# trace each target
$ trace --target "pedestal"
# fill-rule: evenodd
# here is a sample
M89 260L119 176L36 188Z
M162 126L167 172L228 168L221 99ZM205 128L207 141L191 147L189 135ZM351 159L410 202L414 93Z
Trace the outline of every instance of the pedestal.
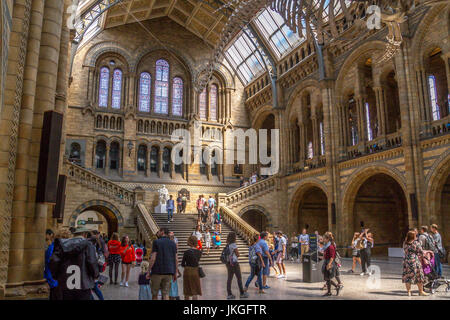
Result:
M154 212L157 213L167 213L166 205L164 204L159 204L159 205L155 207Z

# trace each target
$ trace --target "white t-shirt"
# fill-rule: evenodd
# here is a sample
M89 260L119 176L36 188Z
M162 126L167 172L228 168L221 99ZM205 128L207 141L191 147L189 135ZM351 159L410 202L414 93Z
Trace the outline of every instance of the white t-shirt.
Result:
M197 237L197 240L201 240L202 239L202 235L201 232L197 231L194 231L192 234L192 235Z
M213 198L209 198L208 201L209 207L214 207L215 203L215 199Z
M210 244L211 240L211 234L209 232L205 232L205 236L204 239L205 237L205 242L209 242Z
M280 239L279 237L280 244L279 242L279 250L282 251L283 249L283 245L286 246L287 244L287 240L283 235Z

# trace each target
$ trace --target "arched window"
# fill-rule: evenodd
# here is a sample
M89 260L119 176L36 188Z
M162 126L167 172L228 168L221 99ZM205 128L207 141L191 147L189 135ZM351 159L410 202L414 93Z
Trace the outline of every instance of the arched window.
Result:
M170 172L170 164L171 156L170 158L171 152L172 151L168 148L166 146L163 150L163 155L162 159L163 163L163 172L167 172L166 173Z
M357 111L356 102L353 95L352 94L349 98L348 103L348 125L350 132L350 140L349 142L351 146L356 145L358 142L357 115Z
M70 150L69 161L72 161L78 164L79 162L80 164L81 156L81 145L75 142L71 144Z
M120 109L121 102L121 98L122 78L122 71L119 69L115 69L113 75L113 79L112 100L112 108L115 109Z
M96 147L96 153L95 157L96 161L96 168L97 168L101 169L105 167L105 161L106 149L106 145L105 141L101 140L102 141L98 141Z
M102 118L99 114L97 117L96 126L97 128L101 128L102 126Z
M430 75L429 77L428 75L428 81L430 96L432 112L432 117L433 121L441 119L440 118L440 109L438 103L437 93L436 86L436 81L434 76Z
M373 132L371 127L370 116L369 103L366 102L365 105L366 122L367 130L367 137L368 141L374 140L373 139Z
M175 116L182 116L183 100L183 81L180 77L175 77L173 80L172 104L172 114Z
M308 145L307 146L307 157L308 159L312 159L313 157L313 145L312 141L309 141Z
M323 122L320 122L319 125L320 143L320 151L321 155L324 155L325 153L325 148L324 133Z
M216 153L214 149L211 154L210 164L211 168L211 174L214 176L218 176L218 172L216 160Z
M119 118L117 120L117 130L122 130L122 120L123 119Z
M148 72L144 72L140 74L139 93L139 111L144 112L150 112L150 107L151 85L151 76Z
M159 157L158 155L159 151L157 147L153 146L151 149L150 156L150 168L151 172L156 172L158 171L159 161Z
M203 156L205 154L205 150L203 149L202 148L202 152L200 156L201 158L200 165L199 170L200 168L200 174L202 175L206 175L206 164L205 160Z
M113 117L111 117L110 122L110 129L116 130L115 129L115 118Z
M117 170L119 166L119 150L120 148L118 143L116 142L112 142L110 146L109 159L110 157L109 163L110 161L110 169L113 170Z
M155 95L155 103L154 112L161 114L168 114L168 97L169 75L169 65L167 61L161 59L161 60L156 61L156 66Z
M145 171L147 167L147 147L144 145L140 145L138 149L137 160L137 170L140 171Z
M183 163L179 163L181 164L175 164L174 168L176 173L182 174L183 172ZM182 148L179 152L179 155L182 159L183 155L183 150Z
M207 115L206 111L207 107L207 99L206 88L200 93L199 98L199 116L201 120L207 120Z
M217 94L218 90L217 85L212 85L210 89L209 96L209 118L212 120L216 121L217 119Z
M99 107L107 107L108 102L109 86L109 70L107 67L103 67L100 71L99 90Z

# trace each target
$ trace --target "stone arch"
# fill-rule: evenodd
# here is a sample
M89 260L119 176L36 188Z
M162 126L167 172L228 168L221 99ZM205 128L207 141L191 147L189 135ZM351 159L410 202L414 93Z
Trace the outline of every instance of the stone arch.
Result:
M375 51L379 51L383 52L385 50L386 42L378 40L373 41L369 41L358 47L348 55L341 67L337 72L338 72L336 79L336 83L335 88L337 97L342 92L344 84L348 82L343 79L348 72L351 68L353 64L357 63L358 60L363 56L368 55L372 56Z
M269 229L271 230L273 226L273 220L271 215L270 212L263 207L259 205L248 205L240 210L238 214L241 218L247 213L253 211L257 211L263 215L267 220L267 227L268 231Z
M289 95L287 104L286 109L286 114L291 114L291 110L293 107L293 105L296 100L303 91L309 87L313 87L320 90L320 86L319 81L318 81L314 79L308 79L308 80L300 82Z
M129 67L133 60L131 56L125 48L121 46L118 42L104 41L106 42L101 42L96 44L89 48L84 57L83 62L83 66L95 67L97 61L100 56L106 53L114 53L119 55L123 57L123 58L127 63Z
M426 193L426 199L425 203L428 204L428 216L430 223L437 223L438 225L442 225L442 221L439 221L440 214L441 206L441 196L445 182L450 174L450 150L447 150L436 160L426 177L425 181L425 185L429 186Z
M341 230L341 241L349 242L351 240L355 227L353 222L355 201L360 189L368 179L379 174L383 174L388 176L396 182L403 192L404 198L406 202L406 209L408 213L410 205L409 201L405 178L399 170L392 166L384 163L379 163L377 164L368 164L361 167L353 173L348 178L342 190L342 200L341 215L343 230Z
M425 51L429 49L429 45L424 48L422 46L423 42L427 35L428 30L435 19L442 11L446 5L444 4L442 5L437 5L431 8L425 15L420 22L414 34L413 41L410 52L411 52L415 55L412 60L416 66L423 66L423 59ZM448 46L444 48L445 44L444 42L436 42L435 46L442 48L443 51L450 49ZM450 6L447 5L446 13L445 17L449 17L450 11ZM450 20L447 23L448 30L448 34L450 34Z
M117 222L117 227L123 227L124 223L124 219L122 215L115 205L109 202L102 200L91 200L84 203L77 207L71 215L68 222L69 227L76 227L75 223L78 216L85 211L91 209L103 215L107 219L115 219Z
M303 179L296 185L292 191L288 201L288 224L292 229L297 226L297 222L296 212L298 209L303 198L307 191L311 190L311 188L317 188L321 190L325 195L328 203L330 198L328 190L324 182L316 178L311 177L309 178ZM289 230L290 233L293 230Z

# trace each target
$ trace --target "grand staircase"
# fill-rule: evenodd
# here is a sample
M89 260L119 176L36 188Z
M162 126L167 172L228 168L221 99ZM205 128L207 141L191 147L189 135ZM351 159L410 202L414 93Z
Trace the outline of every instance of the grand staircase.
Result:
M152 216L159 227L167 227L169 230L174 232L176 238L178 238L178 255L179 262L180 264L184 253L188 248L187 241L188 237L192 234L195 229L197 218L197 214L174 214L174 221L169 223L167 221L167 214L158 214L154 213ZM220 257L222 250L226 245L226 241L227 235L234 230L227 225L228 224L222 222L222 232L221 236L222 244L220 249L211 249L209 255L206 255L206 248L204 247L204 253L199 264L203 265L220 264ZM237 243L240 254L239 261L245 264L248 260L248 246L246 240L238 234L237 236ZM211 235L214 233L211 230Z

